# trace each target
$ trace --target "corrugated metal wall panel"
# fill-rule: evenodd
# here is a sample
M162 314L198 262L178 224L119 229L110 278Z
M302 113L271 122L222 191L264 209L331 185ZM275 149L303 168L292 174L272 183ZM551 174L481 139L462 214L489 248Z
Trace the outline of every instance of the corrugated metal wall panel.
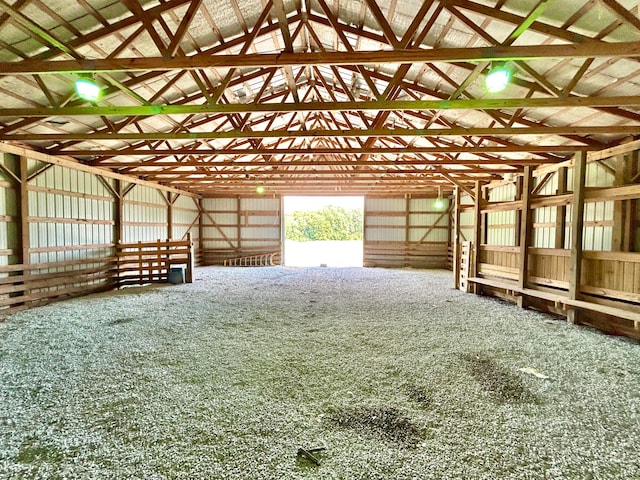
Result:
M555 207L543 207L533 210L533 219L534 223L532 231L533 239L532 246L540 248L555 248L555 225L557 212Z
M140 185L136 185L128 194L123 201L123 217L122 221L123 231L123 242L151 241L159 239L166 239L168 235L168 209L166 201L163 198L164 193L150 187Z
M247 197L245 198L215 198L203 199L203 208L206 213L203 217L202 259L204 264L221 264L226 259L278 252L277 262L282 249L281 202L280 197Z
M179 196L174 203L172 208L173 212L172 238L176 240L186 238L187 233L191 233L191 238L195 245L197 245L198 229L198 223L199 211L197 205L192 197L184 196Z
M28 186L29 218L31 263L45 263L77 260L95 257L113 256L113 210L114 200L110 193L97 177L91 174L57 166L53 166L36 177ZM41 164L32 162L31 170L39 168ZM90 251L86 248L69 248L70 247L93 246Z
M445 207L438 208L435 204L436 198L365 197L364 220L364 266L434 268L446 268L449 237L449 226L448 201L445 199Z
M516 233L515 225L517 217L515 211L500 211L498 212L491 212L487 213L487 223L488 227L487 232L487 239L486 243L490 245L503 246L513 246L516 244L515 231ZM471 219L473 219L473 215L471 213ZM507 200L499 200L503 202Z

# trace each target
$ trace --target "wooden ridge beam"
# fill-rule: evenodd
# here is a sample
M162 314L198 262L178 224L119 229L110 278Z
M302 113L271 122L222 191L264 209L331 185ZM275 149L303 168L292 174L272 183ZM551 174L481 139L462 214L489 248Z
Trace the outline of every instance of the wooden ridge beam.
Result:
M483 136L490 135L498 137L503 136L536 135L605 135L609 134L622 135L640 135L640 125L613 125L611 126L588 126L584 127L574 126L508 127L477 127L465 128L461 127L445 128L407 129L400 128L394 129L381 128L368 130L362 129L327 130L301 130L297 131L285 130L253 131L185 132L149 132L137 133L104 131L92 133L73 132L69 133L41 134L0 134L0 141L12 141L16 142L35 141L54 141L59 142L75 140L175 140L269 138L359 137L434 137L457 136Z
M211 68L235 68L333 65L338 66L393 64L406 64L436 62L473 62L529 60L549 58L623 58L640 57L640 42L620 42L614 43L591 42L585 43L550 45L472 47L467 48L409 49L370 51L323 52L229 55L207 55L201 54L185 57L176 57L168 59L162 57L60 60L43 61L39 60L26 60L18 62L0 62L0 75L27 75L53 73L87 73L192 70Z
M186 147L182 148L146 149L134 149L126 148L122 149L86 150L66 150L59 153L73 157L84 156L151 156L196 155L212 156L225 155L238 155L242 156L253 155L275 156L284 155L372 154L436 154L459 153L479 154L488 153L544 153L573 152L590 148L580 145L509 145L507 146L453 146L431 147L347 147L341 146L302 148L271 148L267 147L257 148L194 149Z
M45 117L60 116L64 117L87 116L133 116L178 115L220 113L228 114L237 113L256 113L334 111L374 111L447 110L497 110L531 108L558 108L633 107L640 105L640 96L632 95L628 96L543 98L498 98L438 100L351 101L339 102L277 103L244 104L164 105L74 107L51 108L47 107L25 108L0 108L0 117Z
M337 170L333 169L301 170L282 169L272 170L246 170L238 171L212 170L204 172L200 171L159 171L136 173L146 178L175 177L187 177L195 180L216 177L240 177L244 178L248 175L253 176L268 176L278 177L307 176L311 178L318 176L348 177L352 176L371 175L383 177L401 175L413 176L418 175L428 178L438 179L442 175L448 175L441 169L436 170L394 169L370 169L363 169ZM470 168L462 170L454 170L450 172L464 177L468 174L480 174L513 173L513 169ZM459 180L457 177L452 180Z
M207 168L218 167L292 167L347 166L381 166L403 166L446 165L469 166L487 165L494 166L518 166L548 164L549 160L535 159L525 159L509 160L507 164L504 160L479 159L475 160L454 159L445 157L432 160L425 160L417 158L409 160L333 160L327 160L323 158L316 161L303 160L273 161L268 163L257 161L230 160L216 161L206 161L186 160L181 162L169 161L141 162L137 161L105 161L100 163L100 167L121 168L126 168L193 167L203 167Z

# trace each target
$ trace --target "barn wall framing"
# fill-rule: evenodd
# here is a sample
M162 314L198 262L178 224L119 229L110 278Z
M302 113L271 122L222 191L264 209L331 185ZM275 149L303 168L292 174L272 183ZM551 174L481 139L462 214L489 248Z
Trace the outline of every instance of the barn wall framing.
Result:
M451 205L447 199L443 199L444 206L436 206L436 197L407 196L401 197L365 197L364 224L364 267L375 267L400 268L406 267L419 268L447 268L447 259L448 255Z
M639 169L638 150L618 151L614 154L577 154L572 161L553 167L547 166L533 172L528 188L526 173L523 177L482 185L483 194L479 208L472 197L463 192L460 210L460 242L467 240L472 242L470 290L511 300L524 307L533 307L566 316L570 322L588 324L609 332L640 338L640 285L639 212L640 186L637 182ZM474 228L482 232L477 243L469 234ZM476 222L473 212L478 208L481 212Z
M184 239L190 231L197 237L197 204L190 194L83 165L68 159L54 157L1 143L0 151L0 312L4 314L66 298L115 288L116 246L120 243L175 238Z

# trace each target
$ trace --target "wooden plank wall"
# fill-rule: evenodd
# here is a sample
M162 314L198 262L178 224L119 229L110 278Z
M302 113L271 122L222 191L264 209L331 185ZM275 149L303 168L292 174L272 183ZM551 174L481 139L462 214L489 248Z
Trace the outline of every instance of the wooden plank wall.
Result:
M200 265L223 265L225 260L264 254L277 253L274 262L280 265L282 250L281 204L280 197L226 197L202 199L202 220L200 242Z
M449 201L444 199L444 207L436 208L436 198L374 197L365 197L364 226L364 267L383 267L400 268L404 267L421 268L447 268L447 261L449 241Z
M582 222L573 222L573 164L536 171L530 198L532 223L527 251L527 272L520 271L522 247L517 233L521 231L522 205L517 177L510 182L497 182L483 187L485 202L482 206L482 234L477 263L477 276L485 281L478 283L483 293L508 297L524 306L531 306L566 315L606 331L640 338L640 253L639 230L640 194L638 152L631 152L622 156L591 161L585 167L584 210ZM577 257L579 278L572 280L571 224L582 224L582 248ZM468 200L461 217L469 228L471 207ZM569 294L575 284L575 299Z

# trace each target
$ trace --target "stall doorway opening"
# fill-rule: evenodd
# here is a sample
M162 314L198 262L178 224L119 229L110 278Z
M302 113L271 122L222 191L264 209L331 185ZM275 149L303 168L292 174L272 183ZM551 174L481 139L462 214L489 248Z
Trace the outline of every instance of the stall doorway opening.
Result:
M332 267L363 267L364 197L355 197L285 196L284 201L284 265L295 267L323 266Z

